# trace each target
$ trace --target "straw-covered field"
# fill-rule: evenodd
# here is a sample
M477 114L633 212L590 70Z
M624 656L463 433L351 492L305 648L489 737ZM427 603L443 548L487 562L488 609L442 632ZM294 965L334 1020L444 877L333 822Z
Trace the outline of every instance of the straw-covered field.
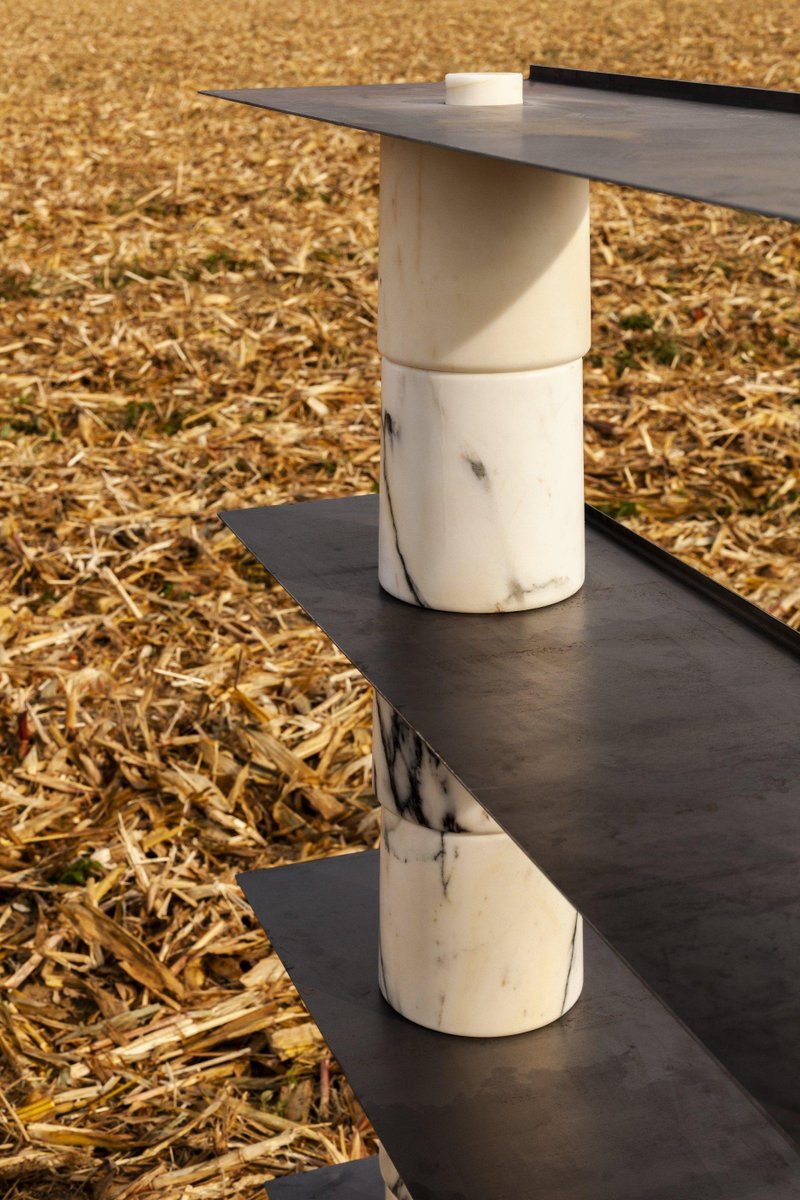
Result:
M377 478L376 141L366 136L258 113L196 96L199 87L437 79L450 69L524 69L530 61L800 88L800 43L795 0L753 6L745 0L524 0L397 2L230 0L212 6L181 0L2 0L0 228L0 887L0 1192L10 1200L72 1197L248 1200L271 1175L360 1156L375 1148L371 1128L251 917L233 878L242 869L374 845L377 825L370 793L368 699L360 678L219 525L219 509L375 490ZM784 223L597 186L594 211L595 345L586 365L588 497L791 623L800 627L797 515L800 508L800 237Z

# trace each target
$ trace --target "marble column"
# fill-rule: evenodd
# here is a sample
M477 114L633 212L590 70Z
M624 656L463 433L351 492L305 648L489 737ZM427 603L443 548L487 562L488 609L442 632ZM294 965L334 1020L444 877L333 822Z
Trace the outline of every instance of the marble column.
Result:
M577 592L584 579L582 420L582 359L590 343L588 182L565 175L383 136L381 146L379 346L382 357L382 418L378 580L391 595L416 606L468 613L511 612L551 605ZM375 791L382 807L379 979L383 996L402 1015L434 1030L467 1036L501 1036L539 1028L563 1015L580 995L583 977L581 917L385 700L376 697L373 733ZM521 75L473 73L447 75L444 101L474 121L476 108L504 107L499 126L513 136L516 108L524 102ZM381 1149L386 1200L412 1200L396 1170Z
M373 731L375 793L382 807L379 982L383 995L396 1010L417 1023L446 1033L480 1037L503 1036L542 1027L564 1014L577 1001L583 982L582 925L579 914L462 786L449 769L383 698L376 696Z
M554 603L576 593L584 580L582 373L580 360L539 370L486 373L439 372L398 365L384 358L380 506L379 577L382 586L397 598L425 607L475 613L529 609Z
M396 363L425 370L484 373L535 370L581 359L590 346L589 241L589 181L523 165L384 136L381 140L379 236L378 345L383 356ZM476 114L464 111L458 118L473 122Z
M386 591L411 605L468 613L498 613L538 608L566 599L581 587L584 576L582 424L582 359L590 344L588 181L565 175L384 136L381 145L380 248L378 343L382 358L382 421L378 580ZM375 791L382 808L379 980L383 995L399 1013L431 1029L465 1036L502 1036L535 1029L558 1019L578 1000L583 978L582 918L388 703L376 697L373 732ZM524 90L520 74L448 74L444 102L455 109L449 120L483 121L514 137ZM386 1200L411 1200L395 1168L381 1150Z

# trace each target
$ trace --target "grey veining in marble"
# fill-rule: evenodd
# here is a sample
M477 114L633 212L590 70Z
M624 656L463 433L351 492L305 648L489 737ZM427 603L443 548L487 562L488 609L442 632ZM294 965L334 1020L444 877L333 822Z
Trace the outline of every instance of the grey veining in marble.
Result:
M500 828L435 754L418 736L389 703L376 693L373 700L373 753L374 785L376 796L382 806L409 821L441 832L460 833L502 833Z
M579 359L551 369L485 374L426 371L400 366L384 358L379 557L379 581L393 596L419 606L468 613L508 612L538 608L563 600L581 588L584 576L582 398L582 364Z
M379 1148L379 1163L381 1175L385 1185L385 1200L413 1200L411 1194L400 1177L399 1173L383 1147Z

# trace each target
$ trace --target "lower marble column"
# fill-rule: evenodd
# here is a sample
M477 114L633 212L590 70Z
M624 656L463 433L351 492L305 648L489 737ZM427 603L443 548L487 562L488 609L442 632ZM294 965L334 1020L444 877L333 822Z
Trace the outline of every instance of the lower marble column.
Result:
M379 983L384 997L398 1012L419 1024L447 1033L480 1037L509 1035L538 1028L561 1017L577 1000L583 983L582 924L579 914L516 845L486 814L446 767L387 703L379 698L374 733L375 789L382 808ZM458 830L488 828L491 832L452 832Z
M583 452L582 439L582 360L538 370L478 374L421 370L384 360L382 380L382 469L380 489L379 577L381 585L395 597L424 607L461 612L515 611L543 607L568 597L582 586L584 575Z

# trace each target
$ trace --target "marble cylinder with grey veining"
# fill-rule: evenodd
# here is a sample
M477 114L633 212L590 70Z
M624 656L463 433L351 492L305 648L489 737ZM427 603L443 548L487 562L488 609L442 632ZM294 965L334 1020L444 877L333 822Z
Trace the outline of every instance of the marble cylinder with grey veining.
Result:
M571 596L583 583L583 486L581 361L590 344L589 182L556 172L385 136L381 142L378 344L383 358L382 463L380 489L380 583L393 596L419 606L462 612L502 612L539 608ZM463 110L463 120L474 121L504 105L506 126L526 97L520 75L487 72L448 74L444 102Z
M584 578L582 367L580 360L543 370L481 374L427 371L401 366L384 359L379 538L379 579L383 588L398 598L419 606L462 612L504 612L538 608L562 600L580 589Z
M415 824L436 830L454 833L502 833L501 829L439 758L416 734L390 703L374 692L373 705L373 769L375 794L385 809Z
M378 698L374 732L375 790L382 807L379 982L384 997L398 1012L417 1023L447 1033L479 1037L502 1036L542 1027L564 1014L578 1000L583 980L582 925L580 916L556 888L484 811L441 761L386 701ZM482 829L490 832L452 832L455 825L461 829Z
M590 346L589 183L583 178L386 136L381 139L379 256L378 344L381 354L399 364L430 370L480 373L539 369L582 358ZM462 110L465 121L475 116Z

